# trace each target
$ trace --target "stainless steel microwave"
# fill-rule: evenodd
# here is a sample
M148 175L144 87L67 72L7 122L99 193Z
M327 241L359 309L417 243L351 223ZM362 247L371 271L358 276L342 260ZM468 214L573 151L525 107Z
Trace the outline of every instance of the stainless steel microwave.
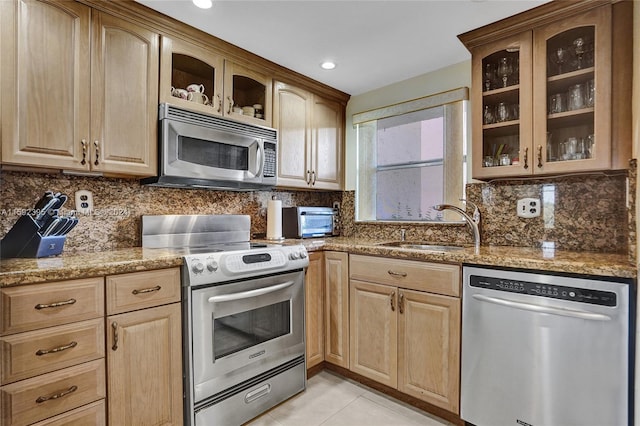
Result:
M337 219L336 212L332 207L300 207L287 207L282 209L282 222L283 236L286 238L305 238L329 236L339 234L339 230L336 222Z
M159 108L159 176L143 179L141 183L158 186L202 188L232 190L249 190L268 189L276 186L277 133L275 129L247 124L221 117L194 112L163 103Z

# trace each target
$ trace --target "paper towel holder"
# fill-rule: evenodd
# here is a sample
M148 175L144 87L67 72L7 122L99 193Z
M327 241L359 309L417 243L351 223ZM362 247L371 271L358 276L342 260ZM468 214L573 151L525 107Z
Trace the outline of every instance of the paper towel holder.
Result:
M282 202L275 197L277 196L272 196L272 199L268 201L267 214L267 227L266 240L274 242L281 242L285 240L282 231Z

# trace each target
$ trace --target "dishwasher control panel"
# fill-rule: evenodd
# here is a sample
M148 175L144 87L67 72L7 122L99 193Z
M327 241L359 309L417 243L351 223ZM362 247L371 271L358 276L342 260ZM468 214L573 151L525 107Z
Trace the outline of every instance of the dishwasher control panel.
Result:
M470 286L474 287L520 294L525 294L556 299L573 301L597 305L614 307L617 304L616 293L606 291L572 287L537 283L517 280L513 280L491 277L472 275L470 277Z

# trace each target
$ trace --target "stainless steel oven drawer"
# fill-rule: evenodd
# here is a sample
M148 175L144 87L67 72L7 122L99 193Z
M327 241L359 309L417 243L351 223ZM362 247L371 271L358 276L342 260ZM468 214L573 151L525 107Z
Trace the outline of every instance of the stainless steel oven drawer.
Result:
M306 371L304 357L295 360L287 364L295 364L282 372L277 368L270 371L253 380L246 381L215 396L209 404L195 410L195 426L215 425L239 425L244 423L305 389L306 383Z

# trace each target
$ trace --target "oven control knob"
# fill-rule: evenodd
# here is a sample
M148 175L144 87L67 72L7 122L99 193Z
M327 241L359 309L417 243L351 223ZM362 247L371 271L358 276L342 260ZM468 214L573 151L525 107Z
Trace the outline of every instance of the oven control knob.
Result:
M295 260L299 258L299 254L296 252L291 252L289 255L289 259L291 260Z
M301 250L299 254L300 259L305 259L307 256L307 254L305 250Z
M192 271L197 274L200 273L202 273L204 270L204 264L198 259L194 259L192 265Z
M213 272L217 271L219 266L217 261L213 260L211 260L207 262L207 267L208 271Z

